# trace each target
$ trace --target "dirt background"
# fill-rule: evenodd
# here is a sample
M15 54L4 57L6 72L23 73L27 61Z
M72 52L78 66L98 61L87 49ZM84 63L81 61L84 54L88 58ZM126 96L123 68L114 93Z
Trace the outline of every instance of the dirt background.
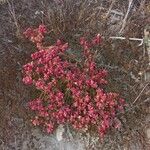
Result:
M50 1L46 0L1 0L0 3L0 149L5 150L89 150L142 150L146 150L150 149L150 94L150 81L144 79L144 74L148 69L148 58L146 45L138 46L139 42L137 41L132 42L129 40L110 40L109 36L120 36L141 38L144 36L143 32L145 27L150 24L150 4L149 0L136 0L128 1L114 0L110 1L100 0L83 0L79 1L69 0L54 0ZM27 102L32 98L32 94L36 91L31 87L26 87L22 82L21 66L28 61L31 53L35 51L34 46L22 36L23 31L29 27L36 27L42 23L46 24L50 32L46 40L51 43L59 38L69 42L73 49L77 49L78 36L79 37L83 35L90 37L99 32L104 38L103 43L98 50L97 62L99 66L106 68L109 72L109 81L110 85L108 90L118 92L125 98L129 105L129 106L124 115L118 114L122 122L122 129L119 131L111 131L106 137L103 142L98 141L97 136L92 133L83 134L77 133L66 127L64 127L66 132L64 133L62 141L58 141L56 137L56 132L52 135L46 135L39 129L34 128L30 123L30 112L27 106ZM125 19L128 9L130 10L128 13L127 18ZM132 2L131 6L129 7L130 2ZM114 13L118 14L120 15L114 15Z

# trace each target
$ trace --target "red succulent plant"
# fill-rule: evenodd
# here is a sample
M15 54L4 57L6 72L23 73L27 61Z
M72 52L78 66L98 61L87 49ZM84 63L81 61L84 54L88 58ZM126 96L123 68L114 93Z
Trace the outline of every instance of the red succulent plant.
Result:
M53 45L48 47L44 47L42 40L47 32L45 25L41 25L36 29L29 28L23 33L29 40L36 44L37 48L37 51L31 55L31 62L30 62L23 66L23 82L28 85L34 85L36 89L40 91L41 95L37 98L29 102L29 106L31 110L35 112L35 116L32 120L33 125L42 127L49 133L53 132L54 129L60 124L70 124L73 128L77 129L81 129L86 128L95 127L99 133L100 137L103 137L111 127L119 128L120 124L119 120L117 118L117 113L124 110L125 103L124 99L120 98L119 94L111 92L106 92L103 88L103 86L108 84L106 79L107 75L107 70L97 68L96 64L94 60L93 54L90 49L94 46L101 43L101 37L99 34L90 42L83 37L79 40L83 50L82 54L84 59L82 64L74 63L70 61L63 56L68 49L68 43L63 43L59 40Z

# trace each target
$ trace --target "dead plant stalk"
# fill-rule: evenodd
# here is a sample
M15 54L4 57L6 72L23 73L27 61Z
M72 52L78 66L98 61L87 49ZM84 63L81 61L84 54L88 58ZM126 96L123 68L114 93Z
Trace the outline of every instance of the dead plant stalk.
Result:
M128 8L125 16L123 20L122 26L120 31L118 32L121 33L122 33L123 29L124 30L126 23L126 21L128 17L129 12L130 12L133 0L129 0Z

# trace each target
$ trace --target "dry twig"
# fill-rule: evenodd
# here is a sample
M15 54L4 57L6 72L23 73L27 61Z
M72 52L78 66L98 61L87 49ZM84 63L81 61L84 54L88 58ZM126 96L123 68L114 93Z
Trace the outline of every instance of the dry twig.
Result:
M133 0L129 0L128 8L125 16L123 20L122 26L120 31L119 32L119 33L123 33L121 32L123 31L126 24L126 21L128 17L129 13L130 12Z
M146 88L149 84L148 82L141 91L132 104L135 104L142 94Z

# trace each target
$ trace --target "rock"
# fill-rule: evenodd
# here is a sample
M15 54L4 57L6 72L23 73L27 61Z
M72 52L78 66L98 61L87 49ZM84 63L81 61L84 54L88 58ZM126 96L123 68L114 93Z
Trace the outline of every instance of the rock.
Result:
M150 143L150 128L146 129L146 134L149 141Z

